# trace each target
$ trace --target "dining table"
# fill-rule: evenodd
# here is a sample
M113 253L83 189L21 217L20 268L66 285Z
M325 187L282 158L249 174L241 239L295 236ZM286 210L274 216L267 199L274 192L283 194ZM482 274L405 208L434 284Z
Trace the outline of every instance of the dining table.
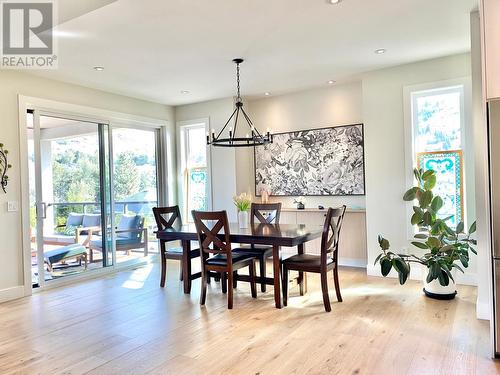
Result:
M261 275L255 278L257 283L265 283L274 287L274 298L276 308L282 308L281 287L281 249L284 247L297 248L298 254L304 254L304 244L308 242L321 237L323 232L323 227L316 225L292 224L265 224L261 223L249 224L247 228L242 228L236 223L230 223L229 227L231 244L268 245L273 248L273 278ZM191 260L189 255L191 250L191 241L198 241L198 235L194 223L181 223L161 231L157 231L156 235L159 240L167 242L174 241L180 241L182 245L182 265L184 293L189 294L191 290L191 281L201 277L201 272L191 274ZM305 279L303 274L299 273L299 277L295 280L300 284L302 295ZM238 275L236 280L249 281L249 275ZM221 239L224 234L220 233Z

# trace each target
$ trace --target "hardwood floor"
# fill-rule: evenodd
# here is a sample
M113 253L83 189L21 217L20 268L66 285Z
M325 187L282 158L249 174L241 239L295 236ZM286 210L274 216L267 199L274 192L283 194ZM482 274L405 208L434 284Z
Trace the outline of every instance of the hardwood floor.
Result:
M411 282L401 288L394 279L367 277L362 269L340 268L340 280L344 302L337 304L331 287L332 313L324 313L318 275L308 275L308 295L299 298L297 287L290 289L289 307L275 310L272 287L263 295L259 289L258 300L251 299L248 283L240 283L235 294L234 310L226 310L226 296L220 292L220 284L213 281L209 288L205 307L199 307L199 280L194 282L192 295L184 295L176 262L169 262L167 287L160 290L158 265L143 268L40 293L31 297L0 305L0 374L305 374L500 374L500 364L489 359L488 322L475 320L476 289L472 287L459 287L459 297L453 301L436 301L423 297L419 282ZM330 272L329 283L334 283Z

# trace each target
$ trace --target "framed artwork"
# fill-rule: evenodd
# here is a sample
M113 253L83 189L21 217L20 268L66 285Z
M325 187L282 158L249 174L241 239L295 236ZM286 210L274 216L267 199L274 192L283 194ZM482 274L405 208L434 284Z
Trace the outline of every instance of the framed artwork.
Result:
M364 137L363 124L350 125L283 133L273 135L273 143L254 148L255 176L256 195L260 195L263 190L268 191L270 195L279 196L330 196L365 195Z
M463 157L461 149L453 151L422 152L417 154L417 165L425 171L431 169L436 172L437 182L433 192L443 198L444 204L439 215L441 219L449 216L453 216L448 222L449 226L454 228L461 221L463 221Z

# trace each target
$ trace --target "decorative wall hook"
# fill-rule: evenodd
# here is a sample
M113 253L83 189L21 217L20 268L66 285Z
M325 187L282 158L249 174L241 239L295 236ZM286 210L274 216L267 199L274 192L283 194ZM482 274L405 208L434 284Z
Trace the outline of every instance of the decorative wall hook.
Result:
M7 192L6 187L8 183L9 178L7 174L8 168L9 170L12 166L8 163L7 154L8 156L8 150L4 149L4 147L3 143L0 143L0 184L5 194Z

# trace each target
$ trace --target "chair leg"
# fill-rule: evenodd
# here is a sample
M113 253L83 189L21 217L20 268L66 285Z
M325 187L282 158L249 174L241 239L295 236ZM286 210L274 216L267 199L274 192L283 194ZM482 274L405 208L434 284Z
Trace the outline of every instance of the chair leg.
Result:
M214 277L214 279L216 282L220 282L221 278L220 274L217 273Z
M285 267L283 267L282 272L282 280L283 300L283 305L286 306L287 306L288 294L288 269Z
M222 291L223 293L227 293L227 273L225 272L221 274L221 283ZM230 287L229 289L231 289Z
M255 260L252 260L251 264L249 266L249 273L251 280L251 294L253 298L257 298L257 290L255 278L256 272Z
M160 249L161 253L162 251L161 258L161 270L160 283L160 287L165 287L166 277L166 257L162 250Z
M233 307L233 288L231 287L233 282L233 272L229 271L228 273L227 271L227 284L228 304L228 309L232 309Z
M326 270L322 272L321 273L321 285L322 289L324 306L326 311L329 312L331 311L331 307L329 299L328 288L327 278L327 274Z
M259 270L261 279L266 277L266 260L264 256L260 256L262 257L259 257L259 266L260 270ZM261 292L266 292L266 283L263 281L261 281Z
M182 262L180 262L180 275L179 277L180 281L183 281L183 271Z
M238 271L234 271L233 273L233 277L232 286L233 288L237 288L237 281Z
M206 300L207 286L207 282L205 277L204 276L205 271L202 270L201 285L200 304L200 305L204 305Z
M338 274L338 269L337 264L333 270L335 288L338 302L342 302L343 301L340 290Z
M207 284L210 284L211 283L211 279L210 272L207 272L206 275Z

